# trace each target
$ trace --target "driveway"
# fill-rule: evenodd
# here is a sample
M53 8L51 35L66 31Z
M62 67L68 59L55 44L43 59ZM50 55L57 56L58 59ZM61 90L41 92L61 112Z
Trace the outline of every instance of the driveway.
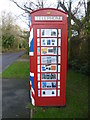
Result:
M0 62L2 62L2 72L3 71L11 64L17 59L25 53L25 51L20 51L20 52L6 53L2 54L2 61L0 59ZM0 55L1 57L1 53ZM0 71L1 73L1 69Z
M24 80L10 79L3 79L2 82L2 118L30 118L30 111L26 108L27 104L29 101L29 84L28 80Z

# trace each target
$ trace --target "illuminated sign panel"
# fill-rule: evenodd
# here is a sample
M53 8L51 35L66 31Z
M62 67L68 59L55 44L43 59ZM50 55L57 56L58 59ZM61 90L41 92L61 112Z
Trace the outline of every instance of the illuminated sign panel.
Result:
M35 21L46 21L44 20L49 21L62 21L63 20L62 16L35 16Z

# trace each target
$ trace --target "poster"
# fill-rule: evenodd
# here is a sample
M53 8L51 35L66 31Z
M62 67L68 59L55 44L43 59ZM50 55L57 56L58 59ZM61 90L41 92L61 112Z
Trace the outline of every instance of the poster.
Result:
M56 80L57 76L57 74L55 73L47 73L49 74L45 73L42 73L41 75L41 79L44 80Z
M56 82L41 82L41 87L44 88L56 88Z
M57 38L41 38L41 46L57 46Z
M41 37L51 37L49 36L53 37L57 37L57 29L41 29Z
M57 70L57 65L41 65L41 72L56 72Z
M48 95L48 97L52 96L56 96L56 90L42 90L41 93L42 97L47 97Z
M41 64L46 64L57 63L57 56L41 56Z
M41 55L51 55L49 54L56 55L57 53L57 48L55 47L41 47Z

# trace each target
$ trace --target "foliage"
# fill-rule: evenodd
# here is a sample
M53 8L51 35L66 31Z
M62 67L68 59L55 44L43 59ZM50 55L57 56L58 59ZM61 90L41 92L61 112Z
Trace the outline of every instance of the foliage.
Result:
M68 61L69 67L76 71L86 74L90 75L89 74L88 67L88 46L89 40L88 36L85 36L81 38L79 38L79 36L74 37L76 36L72 37L71 42L71 47L70 52L71 50L70 55L70 60Z
M25 47L25 42L24 42L26 38L25 37L24 31L22 31L20 27L17 25L16 24L13 17L12 18L12 14L8 13L7 15L5 12L2 12L2 26L0 27L2 30L2 45L3 49L18 49L24 47Z
M9 48L13 47L14 41L14 36L9 34L5 35L3 35L2 38L3 42L2 40L2 46L5 48Z

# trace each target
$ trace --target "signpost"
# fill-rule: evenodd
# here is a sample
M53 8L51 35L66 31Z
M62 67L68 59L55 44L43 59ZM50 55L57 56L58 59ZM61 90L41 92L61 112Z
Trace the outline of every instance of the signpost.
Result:
M66 97L65 99L66 93L66 80L67 60L67 15L65 12L55 9L51 8L48 8L44 9L40 9L35 11L31 13L31 25L30 30L29 45L30 65L30 89L31 103L36 106L64 106L66 103Z

